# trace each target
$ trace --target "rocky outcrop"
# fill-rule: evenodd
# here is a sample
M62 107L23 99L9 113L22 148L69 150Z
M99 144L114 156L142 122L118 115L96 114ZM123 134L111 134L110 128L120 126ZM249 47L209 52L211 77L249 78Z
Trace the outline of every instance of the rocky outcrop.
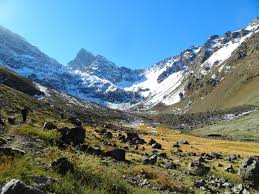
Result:
M45 194L44 192L34 187L29 186L25 185L22 181L14 179L12 179L4 185L2 189L1 194Z

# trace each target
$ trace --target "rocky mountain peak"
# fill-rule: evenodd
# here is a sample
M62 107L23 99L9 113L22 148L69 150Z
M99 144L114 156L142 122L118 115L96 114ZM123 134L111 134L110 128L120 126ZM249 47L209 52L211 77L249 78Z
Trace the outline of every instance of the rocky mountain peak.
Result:
M69 67L74 68L80 69L85 67L89 65L94 61L96 57L90 52L86 50L83 48L81 49L80 49L76 56L76 58L68 63Z

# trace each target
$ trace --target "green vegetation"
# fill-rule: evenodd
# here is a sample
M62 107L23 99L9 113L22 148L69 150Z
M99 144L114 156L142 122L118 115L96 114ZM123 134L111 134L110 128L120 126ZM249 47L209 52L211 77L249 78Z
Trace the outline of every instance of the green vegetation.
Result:
M40 128L29 126L31 125L23 124L25 125L21 125L18 129L17 127L17 133L21 135L30 136L44 140L53 141L53 140L57 140L59 136L57 132L52 130L44 130Z

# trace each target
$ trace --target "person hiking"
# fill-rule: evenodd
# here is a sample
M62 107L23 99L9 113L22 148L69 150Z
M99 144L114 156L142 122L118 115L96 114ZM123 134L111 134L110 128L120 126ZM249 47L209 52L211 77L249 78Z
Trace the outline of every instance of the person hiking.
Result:
M21 111L22 116L24 124L26 122L29 110L28 108L23 108Z

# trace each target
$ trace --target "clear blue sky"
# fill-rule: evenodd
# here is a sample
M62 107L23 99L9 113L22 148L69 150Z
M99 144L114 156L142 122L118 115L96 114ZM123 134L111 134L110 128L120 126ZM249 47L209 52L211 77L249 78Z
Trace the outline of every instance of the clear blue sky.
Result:
M115 62L116 64L134 68L143 68L148 67L162 59L176 54L192 45L198 45L206 41L209 36L215 34L221 34L229 30L233 30L241 28L254 18L259 15L259 0L0 0L0 25L10 29L24 37L30 42L38 47L50 56L62 63L66 63L71 60L82 47L96 54L100 54Z

